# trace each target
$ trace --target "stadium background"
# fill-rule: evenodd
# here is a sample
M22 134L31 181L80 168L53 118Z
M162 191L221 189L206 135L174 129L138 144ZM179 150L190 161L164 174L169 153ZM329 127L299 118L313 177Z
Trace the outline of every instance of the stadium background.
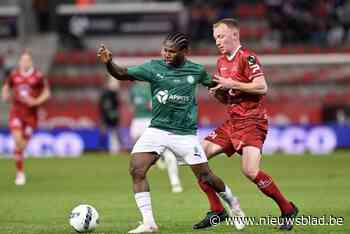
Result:
M123 65L132 65L139 64L151 57L157 57L159 53L159 44L166 33L173 30L179 30L187 32L193 40L191 56L193 60L205 64L210 71L214 70L217 52L211 34L211 25L216 19L228 16L238 17L241 23L241 36L243 44L256 50L260 57L270 86L267 102L271 123L275 126L269 135L264 151L268 153L281 151L291 153L303 153L309 151L315 153L330 153L336 148L346 148L350 146L348 121L350 113L349 65L350 59L348 45L349 38L348 25L349 19L346 1L192 1L176 2L150 1L69 1L37 1L2 1L0 20L2 80L9 69L15 65L16 57L21 50L28 48L32 51L37 66L44 71L51 85L53 95L50 101L41 109L40 126L45 132L34 138L36 146L29 146L30 155L76 155L88 150L96 150L106 148L105 143L98 145L100 121L98 107L98 99L105 81L105 69L96 60L96 48L103 41L114 53L115 59ZM224 107L208 96L205 89L199 89L199 123L205 132L211 127L218 125L226 118ZM127 101L129 83L122 82L120 90L121 108L121 124L124 148L131 148L127 130L133 114ZM1 119L0 152L7 155L12 149L12 144L6 130L8 105L1 103ZM68 128L64 137L59 136L61 132L58 128ZM74 137L78 133L78 140Z
M5 79L7 72L15 65L18 54L25 48L29 48L33 54L35 63L46 75L52 90L52 97L40 111L40 128L29 145L28 156L43 157L73 157L84 156L79 161L55 161L56 166L66 170L50 174L50 161L28 160L29 167L33 169L32 178L37 179L60 175L63 181L70 180L65 173L92 169L102 158L104 167L119 164L118 178L127 177L127 161L125 157L118 159L104 157L107 145L100 141L101 137L98 101L106 76L104 67L97 62L96 49L102 41L112 50L116 61L123 65L139 64L148 59L159 55L159 44L168 31L177 30L188 32L193 40L191 54L192 59L205 65L211 72L215 68L217 53L211 34L211 26L218 18L234 16L240 20L242 44L254 49L260 57L269 86L267 101L271 127L264 149L265 153L279 156L266 159L269 169L291 166L273 172L281 177L290 188L285 190L290 194L300 189L306 190L299 200L311 202L312 207L318 207L312 214L326 213L317 204L323 200L314 200L314 192L324 192L329 197L335 194L335 201L327 201L327 211L339 216L349 216L349 210L341 204L349 204L346 179L348 175L346 166L350 163L347 156L350 145L350 46L350 7L348 1L265 0L227 1L154 1L130 0L126 1L100 0L64 0L36 0L30 1L0 0L0 60L1 82ZM203 88L198 92L200 133L201 137L226 118L225 107L207 96L207 90ZM122 82L120 87L121 109L121 128L123 148L127 151L130 147L128 128L133 114L127 100L130 82ZM2 204L9 210L17 206L9 197L20 197L10 182L12 166L8 160L0 160ZM9 158L14 145L7 130L8 104L0 102L0 157ZM96 188L92 186L74 188L79 181L73 179L70 184L60 184L67 189L73 187L74 196L65 194L70 200L61 207L66 211L80 199L97 201L102 197L85 195ZM12 226L5 219L5 213L1 213L0 218L5 222L1 233L25 233L25 226ZM231 165L219 160L213 163L213 168L221 168L223 176L231 178L230 171ZM248 211L264 214L263 209L271 209L265 200L248 207ZM50 182L29 185L29 194L33 194L43 186L56 191ZM111 179L115 174L106 173L102 175L109 178L106 182L107 195L115 196ZM65 219L59 216L57 226L51 226L59 233L66 228ZM118 225L131 224L128 215L123 218L118 217ZM32 233L49 233L44 227L37 225ZM250 187L244 184L234 187L249 193ZM288 181L290 174L298 174L294 180ZM302 155L302 158L286 157L283 155ZM305 182L295 185L296 181L309 180L310 184ZM239 170L238 160L232 167ZM332 187L334 193L329 192L325 187ZM106 208L109 204L95 202ZM157 182L166 186L165 179ZM105 230L112 229L113 225L105 226ZM330 166L338 169L327 172ZM54 184L63 182L53 178ZM249 203L250 194L243 202ZM114 202L125 198L115 197ZM25 216L27 223L33 220ZM20 217L13 213L13 219ZM152 172L158 176L162 172ZM202 209L206 207L203 199ZM235 172L237 178L243 179ZM167 189L162 187L165 195ZM186 231L180 228L181 234ZM336 230L347 232L340 228Z

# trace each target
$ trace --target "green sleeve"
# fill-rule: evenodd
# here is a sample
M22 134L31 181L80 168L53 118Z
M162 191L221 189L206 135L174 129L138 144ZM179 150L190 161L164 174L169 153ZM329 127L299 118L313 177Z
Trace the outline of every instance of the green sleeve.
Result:
M214 86L213 85L213 83L211 75L204 69L203 69L201 73L201 81L200 83L205 86L208 87Z
M129 67L127 71L130 76L134 77L135 80L151 82L154 76L153 75L152 69L151 62L147 62L143 64L138 66Z

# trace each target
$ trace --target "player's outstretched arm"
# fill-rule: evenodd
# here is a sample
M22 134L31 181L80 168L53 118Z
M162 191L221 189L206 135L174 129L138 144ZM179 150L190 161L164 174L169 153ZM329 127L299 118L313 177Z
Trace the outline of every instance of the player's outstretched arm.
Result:
M112 59L112 53L102 44L98 50L97 55L97 56L101 62L105 64L108 71L113 77L119 80L133 80L133 77L131 76L127 73L127 69L123 67L121 67L114 63Z

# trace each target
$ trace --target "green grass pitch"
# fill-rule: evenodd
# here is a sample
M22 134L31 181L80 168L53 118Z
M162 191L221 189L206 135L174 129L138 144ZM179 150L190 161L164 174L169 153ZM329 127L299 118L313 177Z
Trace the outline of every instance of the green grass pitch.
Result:
M60 158L40 159L27 159L25 166L27 170L27 184L21 188L14 185L14 162L10 160L0 160L0 234L54 234L75 233L68 223L68 217L71 209L81 203L87 203L93 205L98 210L101 217L101 223L94 233L125 233L136 226L140 218L133 196L131 188L131 180L128 173L128 155L108 156L101 154L88 154L81 158L75 159ZM316 217L333 215L344 219L344 225L316 225L296 226L291 233L350 233L350 156L348 151L341 151L328 156L264 156L262 168L271 174L287 197L296 203L300 210L300 215L310 215ZM180 194L171 194L166 172L155 168L150 171L149 175L154 213L161 233L281 233L274 227L269 225L257 226L249 226L242 231L236 231L233 226L222 224L214 228L199 231L191 229L192 224L200 220L208 209L208 205L205 196L201 193L191 172L188 167L181 167L180 171L184 192ZM272 200L262 195L253 184L248 181L240 172L240 157L228 158L219 156L210 162L212 168L232 189L240 198L242 206L248 216L256 217L269 216L279 216L279 210Z

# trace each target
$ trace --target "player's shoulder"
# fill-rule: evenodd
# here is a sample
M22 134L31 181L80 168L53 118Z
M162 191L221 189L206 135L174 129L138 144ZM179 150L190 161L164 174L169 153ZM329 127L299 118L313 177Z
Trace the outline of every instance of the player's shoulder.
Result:
M204 65L197 63L191 60L187 59L186 62L186 67L195 68L193 69L202 70L200 71L204 70L205 70L205 69Z
M240 47L242 48L238 51L242 57L248 58L249 56L253 56L257 57L257 55L255 51L249 48L245 47Z
M40 78L44 76L43 74L39 69L35 68L34 69L34 73L33 71L34 76L39 77Z
M9 74L9 77L14 77L19 75L19 71L16 67L14 70L13 68Z
M254 64L258 62L259 61L258 58L257 54L252 50L246 47L241 47L241 49L239 51L240 55L242 59L243 60L248 62L248 64Z
M164 63L162 59L152 59L145 63L146 64L152 66L159 66L164 64Z

